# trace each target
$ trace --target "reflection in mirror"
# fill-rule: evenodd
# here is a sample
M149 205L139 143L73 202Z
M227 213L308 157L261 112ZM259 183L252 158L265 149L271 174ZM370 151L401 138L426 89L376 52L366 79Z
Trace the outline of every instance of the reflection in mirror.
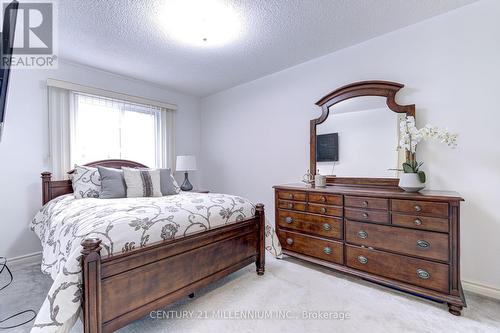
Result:
M367 96L349 99L330 106L328 118L317 126L317 141L316 154L317 168L321 175L333 175L339 177L398 178L398 171L394 170L398 168L405 159L404 150L398 149L399 137L399 124L406 114L393 112L386 106L386 97L372 96Z

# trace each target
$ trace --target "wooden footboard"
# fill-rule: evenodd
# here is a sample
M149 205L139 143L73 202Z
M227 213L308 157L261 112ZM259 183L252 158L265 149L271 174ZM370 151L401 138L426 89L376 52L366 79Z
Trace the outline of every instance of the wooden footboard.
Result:
M259 275L264 274L265 258L265 226L264 205L258 204L254 218L176 240L161 242L123 254L100 258L100 240L95 238L82 241L83 302L84 333L112 332L150 313L182 298L211 283L253 262Z

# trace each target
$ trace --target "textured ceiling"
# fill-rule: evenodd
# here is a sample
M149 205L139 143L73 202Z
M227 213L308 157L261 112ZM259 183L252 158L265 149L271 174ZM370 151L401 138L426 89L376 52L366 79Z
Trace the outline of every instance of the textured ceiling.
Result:
M166 86L192 95L205 96L315 58L473 2L476 0L233 0L227 1L239 14L243 20L244 32L239 39L227 45L215 48L193 47L183 45L169 38L157 23L158 12L165 0L59 0L58 5L59 56L64 59Z

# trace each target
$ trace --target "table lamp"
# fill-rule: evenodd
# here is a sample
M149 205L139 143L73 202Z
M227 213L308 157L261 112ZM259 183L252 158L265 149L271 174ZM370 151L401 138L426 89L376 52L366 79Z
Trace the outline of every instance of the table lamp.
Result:
M177 156L176 165L176 171L183 171L185 176L184 182L182 183L181 188L182 191L190 191L194 188L193 187L188 178L188 171L194 171L197 169L196 166L196 160L195 156L191 155L179 155L181 156Z

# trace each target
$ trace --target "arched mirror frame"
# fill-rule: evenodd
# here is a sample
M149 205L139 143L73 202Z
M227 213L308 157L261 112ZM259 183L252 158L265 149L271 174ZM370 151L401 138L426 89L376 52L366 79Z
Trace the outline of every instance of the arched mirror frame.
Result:
M386 103L389 109L397 113L406 113L406 115L415 117L415 105L401 105L396 102L396 93L405 86L399 83L384 81L363 81L350 84L337 89L326 95L317 102L315 104L321 107L322 113L320 117L310 121L310 170L313 175L316 174L316 145L317 131L316 126L322 123L327 119L331 107L338 103L351 98L369 96L375 96L386 97ZM327 183L330 184L356 186L371 186L398 187L399 178L365 178L345 177L327 176Z

